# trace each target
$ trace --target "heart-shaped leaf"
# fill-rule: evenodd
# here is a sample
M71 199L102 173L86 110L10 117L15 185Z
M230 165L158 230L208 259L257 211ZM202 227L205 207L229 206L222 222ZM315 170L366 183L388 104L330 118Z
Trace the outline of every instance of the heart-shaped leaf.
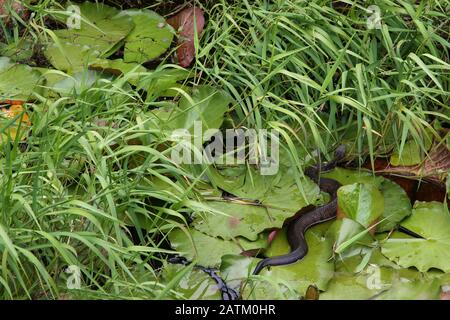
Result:
M47 47L44 53L55 68L65 71L78 71L87 66L88 62L92 61L99 57L107 57L114 53L116 47L130 32L134 28L134 24L129 16L123 15L119 15L119 10L100 3L85 2L79 5L81 15L80 28L63 29L52 31L57 38L57 41L50 43ZM63 21L68 17L64 15L54 16Z
M358 183L356 184L348 185L341 187L338 191L338 204L343 213L349 218L358 222L365 227L369 227L371 225L381 216L384 211L384 198L378 188L370 184L362 184Z
M167 51L171 44L175 33L172 27L167 23L163 17L152 11L148 10L126 10L121 13L121 15L126 15L131 17L135 25L135 27L131 33L127 36L126 41L124 55L124 61L127 62L143 63L158 57L162 54Z
M436 268L450 273L450 217L444 208L444 204L436 202L416 202L411 216L401 225L407 229L423 237L423 239L410 237L398 232L394 233L392 237L385 242L382 246L382 253L391 260L403 267L415 267L420 271L424 272L432 268Z
M266 239L262 238L258 241L254 242L250 242L242 238L236 238L230 241L212 237L195 230L189 230L189 235L181 230L175 230L169 234L169 238L172 247L176 250L184 257L191 261L195 260L198 265L205 267L219 267L223 255L231 254L238 255L243 251L262 248L267 243Z

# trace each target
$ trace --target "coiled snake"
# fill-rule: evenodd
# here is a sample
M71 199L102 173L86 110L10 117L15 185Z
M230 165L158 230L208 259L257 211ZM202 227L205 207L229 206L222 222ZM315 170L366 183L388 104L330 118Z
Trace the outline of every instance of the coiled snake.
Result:
M320 173L333 169L342 159L345 155L345 146L340 146L336 151L334 159L328 163L309 167L305 171L305 175L319 185L321 191L328 193L331 197L331 201L325 205L316 208L302 215L297 219L289 224L287 235L289 244L292 251L288 254L264 259L259 262L252 274L257 275L264 268L268 266L275 266L291 264L303 258L308 253L308 246L305 237L305 233L310 227L336 218L337 212L337 191L341 185L338 181L327 178L320 178Z

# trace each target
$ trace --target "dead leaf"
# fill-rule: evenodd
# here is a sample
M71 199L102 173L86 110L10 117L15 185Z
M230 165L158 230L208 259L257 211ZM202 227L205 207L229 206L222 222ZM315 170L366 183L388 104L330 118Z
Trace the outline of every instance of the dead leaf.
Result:
M392 166L389 162L381 160L375 161L375 172L378 174L384 174L414 177L421 178L436 184L441 185L446 177L447 173L450 169L450 151L445 144L434 144L428 155L421 164L414 166ZM370 164L369 166L364 166L370 169Z
M9 14L8 6L12 6L11 7L22 19L26 20L29 16L29 12L27 8L19 1L5 0L0 0L0 16L4 19L5 23L9 23L9 18L10 12Z
M15 140L19 130L21 135L20 140L25 140L27 128L31 127L31 121L28 115L24 110L23 105L16 104L11 106L10 108L0 108L0 118L4 118L9 120L19 117L15 121L15 123L5 130L5 133L9 135L13 141ZM0 135L0 142L2 141L2 137Z
M178 64L183 67L189 67L195 58L195 45L194 41L195 37L195 32L196 30L199 38L204 30L205 22L204 13L202 9L196 7L193 7L185 9L167 21L174 29L178 31L178 43L179 47L177 51ZM194 23L194 22L196 22L196 27Z

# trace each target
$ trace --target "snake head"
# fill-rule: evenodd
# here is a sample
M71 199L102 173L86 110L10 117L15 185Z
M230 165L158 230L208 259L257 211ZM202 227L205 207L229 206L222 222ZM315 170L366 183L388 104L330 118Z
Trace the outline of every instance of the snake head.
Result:
M335 161L340 161L345 157L346 151L346 147L345 145L341 145L336 149L335 154Z

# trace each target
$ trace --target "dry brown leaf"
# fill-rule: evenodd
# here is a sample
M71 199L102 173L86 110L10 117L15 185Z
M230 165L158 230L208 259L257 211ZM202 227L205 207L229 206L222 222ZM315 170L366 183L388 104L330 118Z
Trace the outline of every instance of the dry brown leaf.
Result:
M10 127L5 130L5 133L9 135L13 140L16 139L19 129L20 124L20 129L21 135L20 140L24 140L26 137L25 133L30 126L31 128L31 121L28 115L24 110L23 105L16 104L8 108L0 108L0 117L8 119L13 119L17 117L22 114L22 116L15 120L15 123ZM2 140L0 136L0 143Z
M178 31L178 46L177 52L178 64L183 67L189 67L195 58L195 45L194 41L195 37L195 32L196 30L199 38L204 30L205 22L204 13L202 9L195 7L185 9L167 21L172 27ZM194 26L196 21L196 27Z
M9 22L9 13L8 6L12 6L10 7L23 19L27 19L29 15L29 12L27 8L19 1L5 0L0 0L0 16L5 16L3 18L6 24L7 23Z

